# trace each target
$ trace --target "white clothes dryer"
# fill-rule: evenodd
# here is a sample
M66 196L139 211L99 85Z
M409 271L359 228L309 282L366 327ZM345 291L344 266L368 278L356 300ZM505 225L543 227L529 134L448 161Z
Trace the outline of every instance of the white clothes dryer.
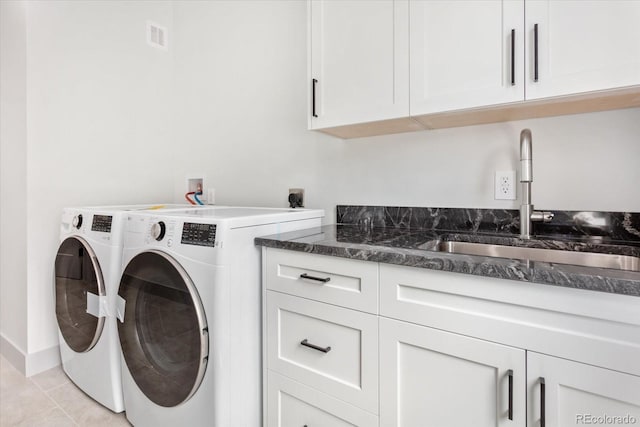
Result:
M60 351L63 369L70 379L89 396L114 412L124 411L121 381L120 354L114 310L115 299L121 274L122 262L122 239L127 212L148 209L186 209L188 205L134 205L126 206L67 208L63 210L60 233L60 244L55 259L54 276L55 311L58 325Z
M261 370L261 250L253 244L255 237L320 226L323 210L215 207L195 211L129 214L125 232L123 254L123 273L118 293L118 329L122 355L122 380L127 419L137 427L187 426L232 427L261 426L262 375Z

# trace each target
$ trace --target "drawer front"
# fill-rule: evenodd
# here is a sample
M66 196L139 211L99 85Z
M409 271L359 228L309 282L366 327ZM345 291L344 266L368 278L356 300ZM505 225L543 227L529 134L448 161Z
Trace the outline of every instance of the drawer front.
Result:
M377 414L378 364L378 320L377 316L313 301L272 291L267 291L267 338L268 368L373 413Z
M334 427L350 427L354 426L369 427L378 426L378 417L349 404L320 392L288 378L270 371L268 375L268 386L267 419L266 426L271 427L294 427L311 426Z
M378 306L378 264L372 262L352 260L343 258L268 248L266 252L265 269L266 288L272 290L371 313L377 314Z
M401 266L380 265L380 312L382 316L427 326L485 340L547 354L640 376L640 300L634 297L559 287Z

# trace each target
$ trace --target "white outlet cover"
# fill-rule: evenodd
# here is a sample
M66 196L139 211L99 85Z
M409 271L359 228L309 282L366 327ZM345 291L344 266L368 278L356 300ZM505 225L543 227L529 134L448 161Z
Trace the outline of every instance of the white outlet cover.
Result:
M497 200L516 200L516 175L515 171L495 171L495 194L494 198Z

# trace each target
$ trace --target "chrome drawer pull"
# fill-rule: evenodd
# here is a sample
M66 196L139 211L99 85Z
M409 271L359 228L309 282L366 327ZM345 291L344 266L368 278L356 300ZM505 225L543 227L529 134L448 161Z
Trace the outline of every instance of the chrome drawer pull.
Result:
M300 342L301 346L302 345L313 349L324 353L328 353L331 349L331 347L329 346L325 348L309 343L307 339L305 339Z
M300 278L305 279L321 282L326 283L330 281L330 277L322 278L311 276L305 273L299 275Z

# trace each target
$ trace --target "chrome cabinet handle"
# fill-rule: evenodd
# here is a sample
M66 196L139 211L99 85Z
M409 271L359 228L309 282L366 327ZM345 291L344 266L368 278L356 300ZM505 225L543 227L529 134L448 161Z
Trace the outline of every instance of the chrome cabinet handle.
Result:
M326 283L330 281L330 277L322 278L311 276L305 273L301 274L300 274L299 278L311 280L319 282Z
M512 29L511 32L511 85L514 86L515 84L515 29Z
M513 419L513 370L509 370L507 371L508 379L508 389L509 387L508 396L508 419L512 421Z
M310 348L324 353L327 353L332 350L330 346L324 348L313 344L309 343L307 339L305 339L300 342L301 346L302 345Z

